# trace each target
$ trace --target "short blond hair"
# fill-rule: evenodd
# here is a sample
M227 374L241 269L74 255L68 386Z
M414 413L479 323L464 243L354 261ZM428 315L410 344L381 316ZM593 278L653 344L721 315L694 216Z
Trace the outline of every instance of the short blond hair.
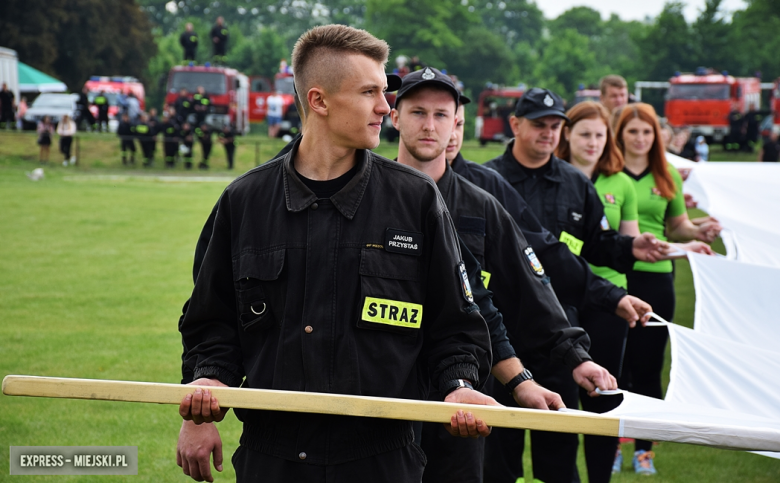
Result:
M306 32L297 40L292 53L292 65L296 89L301 97L301 102L306 110L307 104L304 100L307 92L315 85L321 86L327 91L337 91L347 70L343 64L343 60L346 55L353 54L364 55L385 66L390 53L390 48L386 42L375 37L366 31L343 25L334 24L316 27Z
M613 74L602 77L599 82L599 86L601 94L606 95L607 87L624 88L628 87L626 80L622 76Z

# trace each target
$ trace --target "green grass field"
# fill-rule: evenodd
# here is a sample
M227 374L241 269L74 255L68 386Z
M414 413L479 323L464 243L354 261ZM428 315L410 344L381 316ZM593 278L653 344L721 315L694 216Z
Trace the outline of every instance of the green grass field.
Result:
M224 167L221 147L215 146L214 181L165 180L159 176L172 174L160 168L122 168L118 155L118 143L112 135L89 135L82 138L80 166L65 168L54 163L45 168L46 178L32 183L24 174L39 165L34 136L0 132L0 360L0 375L17 374L150 381L178 383L181 347L177 324L182 304L192 291L191 264L194 246L204 220L231 176ZM175 463L175 449L180 421L176 407L124 403L0 397L0 481L116 481L189 482ZM7 455L11 446L87 446L110 445L138 446L140 474L136 477L10 477ZM780 462L762 456L686 445L663 443L657 449L658 482L723 481L780 482ZM256 141L262 160L272 156L284 143L253 135L240 144L236 175L254 166ZM690 326L693 318L693 291L688 263L678 263L678 303L675 321ZM241 428L233 415L219 425L225 444L226 468L216 481L233 481L232 466L226 463L236 446ZM483 161L502 152L498 144L482 148L471 142L463 149L467 158ZM617 482L639 481L633 474L624 473L612 479ZM377 151L393 158L395 145L383 145ZM60 160L53 150L51 160ZM186 174L178 167L175 174Z

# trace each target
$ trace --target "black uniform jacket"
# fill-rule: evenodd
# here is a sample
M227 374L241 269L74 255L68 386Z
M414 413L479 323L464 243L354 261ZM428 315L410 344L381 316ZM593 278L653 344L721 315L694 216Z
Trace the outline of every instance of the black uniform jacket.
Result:
M552 155L548 167L538 180L529 177L512 154L514 140L508 144L505 154L488 162L486 166L499 172L526 201L543 226L559 239L564 231L577 244L581 245L581 256L591 264L610 267L622 273L632 270L635 259L632 252L633 238L621 235L613 229L603 229L604 210L593 184L579 171L567 163Z
M300 181L292 165L297 145L291 152L248 172L229 185L220 199L211 236L187 311L179 324L186 353L182 364L192 369L194 378L215 378L231 386L420 399L425 399L430 381L435 389L445 381L460 378L484 382L490 367L490 343L487 330L459 269L460 255L452 222L439 192L429 177L367 151L358 151L358 174L340 191L329 199L319 199ZM412 440L410 422L262 411L236 410L245 427L241 443L256 450L298 462L298 453L307 452L307 464L335 464L399 448Z
M502 314L511 342L522 358L528 355L543 355L572 369L584 361L592 360L587 351L591 342L583 329L571 327L540 262L513 219L494 197L456 173L448 166L443 176L437 184L455 223L458 234L483 267L483 279L493 294L493 301ZM502 360L501 354L494 354L494 361Z
M534 249L552 283L553 288L560 302L580 309L602 310L610 313L614 312L620 300L626 295L626 291L603 278L593 274L587 262L581 257L574 255L569 248L543 227L521 195L495 170L465 159L459 153L451 164L452 169L469 181L493 195L510 214L527 240Z
M180 35L179 40L180 45L186 50L195 50L198 45L198 40L197 33L193 31L189 32L185 31Z

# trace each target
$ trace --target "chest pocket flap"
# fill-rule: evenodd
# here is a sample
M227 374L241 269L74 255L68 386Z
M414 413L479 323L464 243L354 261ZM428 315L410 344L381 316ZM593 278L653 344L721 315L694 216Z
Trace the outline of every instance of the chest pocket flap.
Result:
M269 282L273 282L279 279L283 269L285 253L283 249L258 254L251 252L243 253L233 261L233 269L236 287L237 308L241 327L248 333L258 332L276 326L277 317L273 316L275 311L281 310L281 307L272 307L272 302L267 291Z

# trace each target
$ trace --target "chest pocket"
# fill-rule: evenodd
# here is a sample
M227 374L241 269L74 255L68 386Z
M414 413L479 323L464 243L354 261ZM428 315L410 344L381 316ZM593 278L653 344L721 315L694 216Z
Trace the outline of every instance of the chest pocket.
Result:
M260 333L278 325L285 302L278 297L274 297L274 293L282 293L279 289L273 291L272 286L277 285L283 271L285 254L285 250L281 249L260 254L252 253L242 253L238 259L234 260L234 273L238 315L241 328L247 333Z
M457 219L457 231L459 235L468 248L481 264L484 264L486 228L486 222L485 218L479 217L474 217L462 216Z
M411 336L419 334L423 319L423 291L421 281L419 257L392 253L380 249L364 248L361 252L360 269L361 291L358 327L368 329L378 330Z

